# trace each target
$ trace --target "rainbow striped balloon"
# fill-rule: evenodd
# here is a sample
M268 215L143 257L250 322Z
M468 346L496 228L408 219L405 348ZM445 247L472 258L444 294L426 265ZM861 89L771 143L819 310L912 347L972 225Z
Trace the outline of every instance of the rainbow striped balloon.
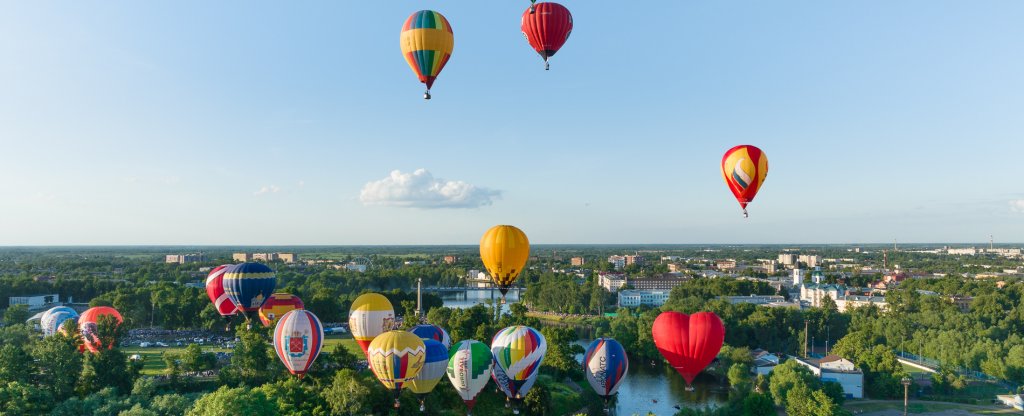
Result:
M305 310L297 309L285 313L278 321L274 333L274 348L279 358L291 374L295 374L301 379L316 359L321 351L324 338L323 326L315 314Z
M505 392L511 399L520 399L525 396L530 387L525 383L537 373L547 349L545 338L540 332L533 328L525 326L512 326L499 331L492 340L491 349L495 362L495 373L499 370L508 380L509 389ZM496 382L500 379L496 376Z
M454 36L451 26L445 17L436 11L428 10L422 10L412 14L404 23L400 38L400 44L402 53L410 67L417 76L419 80L427 86L427 92L424 98L430 99L429 91L434 81L450 58L454 45Z

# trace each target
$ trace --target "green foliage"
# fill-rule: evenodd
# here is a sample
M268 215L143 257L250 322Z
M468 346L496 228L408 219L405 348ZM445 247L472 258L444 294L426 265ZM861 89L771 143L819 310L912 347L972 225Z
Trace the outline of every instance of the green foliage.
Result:
M56 333L37 342L32 350L32 355L39 370L38 381L40 386L46 386L58 402L66 399L74 393L74 389L83 369L83 356L78 351L80 340L74 335L67 336L61 333Z
M585 352L581 346L575 343L577 337L575 331L566 327L545 326L540 329L547 342L547 349L541 369L550 371L557 378L568 376L581 377L582 373L579 363L575 360L575 355Z
M361 376L352 369L342 369L335 374L330 385L322 391L321 395L331 409L332 414L343 415L367 415L372 413L372 402L370 398L374 397L371 381Z
M532 388L522 400L521 410L527 415L538 416L547 416L551 414L551 394L547 387L538 383Z
M274 416L279 415L277 405L258 389L249 389L244 387L232 388L223 386L215 391L204 395L195 402L192 408L187 411L186 416L249 415Z
M131 388L141 369L130 363L124 353L117 347L123 338L125 333L124 327L118 324L114 318L105 315L100 317L96 334L102 347L95 353L86 353L83 363L83 367L77 388L79 392L85 394L98 391L105 388L113 388L117 391L127 393Z
M809 390L818 387L819 380L805 367L801 365L794 360L789 360L773 368L769 383L769 388L775 404L780 406L787 405L787 399L789 391L799 386L803 386Z
M746 396L742 402L742 414L746 416L776 416L776 411L772 399L766 394L754 393Z
M0 380L11 382L20 382L25 383L29 382L30 375L34 372L34 362L27 352L20 346L14 344L0 345Z
M270 366L278 364L276 358L272 357L269 343L259 327L254 325L252 329L247 329L241 324L235 333L240 340L235 346L231 359L231 365L221 371L220 376L224 383L230 385L236 385L259 386L270 380L277 369Z
M14 416L38 414L45 410L50 408L54 404L52 395L45 390L22 381L8 381L4 382L0 382L0 415L7 415Z
M19 304L8 307L3 314L2 324L5 326L24 324L31 315L28 310L28 306L23 304Z
M265 384L258 388L270 401L276 403L278 414L285 416L309 416L326 414L328 410L328 405L312 383L304 383L296 377L290 377L277 382Z

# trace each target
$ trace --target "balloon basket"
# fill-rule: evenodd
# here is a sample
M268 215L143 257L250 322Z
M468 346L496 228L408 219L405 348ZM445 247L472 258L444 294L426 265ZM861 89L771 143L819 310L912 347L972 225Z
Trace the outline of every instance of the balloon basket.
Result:
M420 413L421 412L425 412L425 404L421 401L419 408Z
M425 100L429 100L431 99L431 95L429 90L426 90L423 97Z
M549 70L549 62L545 61L545 70Z
M749 216L747 211L745 207L743 210L743 214L744 218L748 218Z
M694 392L696 390L692 385L688 385L685 387L685 391L690 392Z

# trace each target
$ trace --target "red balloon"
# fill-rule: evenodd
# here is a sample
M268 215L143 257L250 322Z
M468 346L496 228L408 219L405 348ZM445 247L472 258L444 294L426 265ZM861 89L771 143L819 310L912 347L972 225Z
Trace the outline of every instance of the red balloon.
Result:
M95 353L105 346L97 335L99 317L104 316L110 316L114 318L119 326L123 321L122 317L118 311L111 307L102 306L91 308L82 313L78 320L80 332L84 347L89 351ZM113 345L105 345L107 349L113 348Z
M561 48L569 37L573 27L573 19L568 9L558 3L544 2L532 6L523 13L521 24L521 29L531 46L541 55L545 62Z
M234 315L237 311L237 307L227 295L223 287L223 276L226 270L229 265L220 265L211 270L206 280L206 289L208 296L220 315L227 317Z
M683 377L689 386L693 380L717 355L720 350L724 340L725 329L721 319L715 314L711 312L699 312L688 316L679 312L670 311L661 313L654 322L652 329L653 338L657 348L664 357Z

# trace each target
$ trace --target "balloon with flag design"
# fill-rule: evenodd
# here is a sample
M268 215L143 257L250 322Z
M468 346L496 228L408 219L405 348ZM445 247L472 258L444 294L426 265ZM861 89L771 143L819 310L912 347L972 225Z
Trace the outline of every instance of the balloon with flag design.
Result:
M323 326L317 316L311 312L299 308L285 313L277 322L274 334L273 344L277 355L290 373L302 378L316 359L321 351L324 338ZM337 348L343 348L340 344Z
M487 230L480 240L480 255L486 269L492 280L499 289L502 295L502 303L507 292L523 270L529 257L529 240L523 231L516 227L509 225L498 225Z
M237 307L226 293L223 284L223 279L225 271L233 265L228 264L218 266L212 269L208 275L205 286L208 296L218 312L221 316L228 317L233 316L237 311Z
M495 335L490 348L495 361L495 369L500 371L502 375L508 379L506 394L511 399L522 399L527 393L530 387L527 383L531 377L537 373L546 352L547 347L545 338L540 332L533 328L525 326L511 326L500 331Z
M491 375L494 361L492 353L488 346L482 342L474 340L463 340L453 346L450 351L446 373L449 380L465 403L470 415L476 402L476 397L486 386Z
M747 206L754 198L760 189L768 173L768 163L766 155L757 147L750 145L739 145L728 150L722 158L721 171L723 178L743 210L744 217L747 217Z
M83 312L78 320L79 328L84 348L91 352L95 353L105 347L109 349L113 347L112 342L104 346L104 340L100 338L98 330L98 324L101 318L105 316L112 317L118 326L124 321L121 315L115 308L104 306L100 306L91 308Z
M425 411L425 405L424 401L427 394L434 390L439 381L445 376L448 362L448 348L444 346L441 342L431 339L425 339L421 338L425 344L426 354L423 366L417 376L408 383L408 389L417 395L420 401L420 412Z
M369 361L370 367L374 374L385 387L393 392L395 409L399 407L399 396L404 385L415 378L423 368L426 354L426 348L424 342L417 336L409 332L396 330L386 332L375 337L368 347Z
M571 33L573 26L573 17L567 8L560 4L551 2L544 2L529 7L523 14L521 20L521 30L531 47L543 58L546 71L549 67L548 60L564 45Z
M227 267L224 273L223 284L225 292L241 313L249 320L249 314L257 311L272 294L276 286L276 275L271 268L261 263L242 263Z
M431 99L430 90L435 80L450 58L454 45L454 37L451 25L444 16L438 12L430 10L421 10L410 15L403 25L400 37L400 44L403 56L421 83L425 84L427 88L423 99Z
M273 293L258 310L258 317L265 327L273 326L284 314L290 311L298 309L304 309L304 305L301 299L297 296L286 293Z
M358 296L351 306L349 316L349 327L353 337L369 359L368 348L374 338L392 329L394 325L395 317L393 306L387 298L377 293L368 293Z
M586 379L598 395L606 399L616 394L618 389L628 372L629 361L623 346L612 338L598 338L587 347L583 360L583 365Z
M664 358L669 362L686 381L688 388L692 383L693 379L708 365L713 361L719 352L724 341L725 328L720 318L712 312L700 312L689 315L673 311L668 311L660 314L655 320L652 326L652 334L655 345Z
M422 324L414 326L410 331L418 336L422 339L431 339L442 343L447 348L451 348L451 339L447 331L437 325L429 324Z

